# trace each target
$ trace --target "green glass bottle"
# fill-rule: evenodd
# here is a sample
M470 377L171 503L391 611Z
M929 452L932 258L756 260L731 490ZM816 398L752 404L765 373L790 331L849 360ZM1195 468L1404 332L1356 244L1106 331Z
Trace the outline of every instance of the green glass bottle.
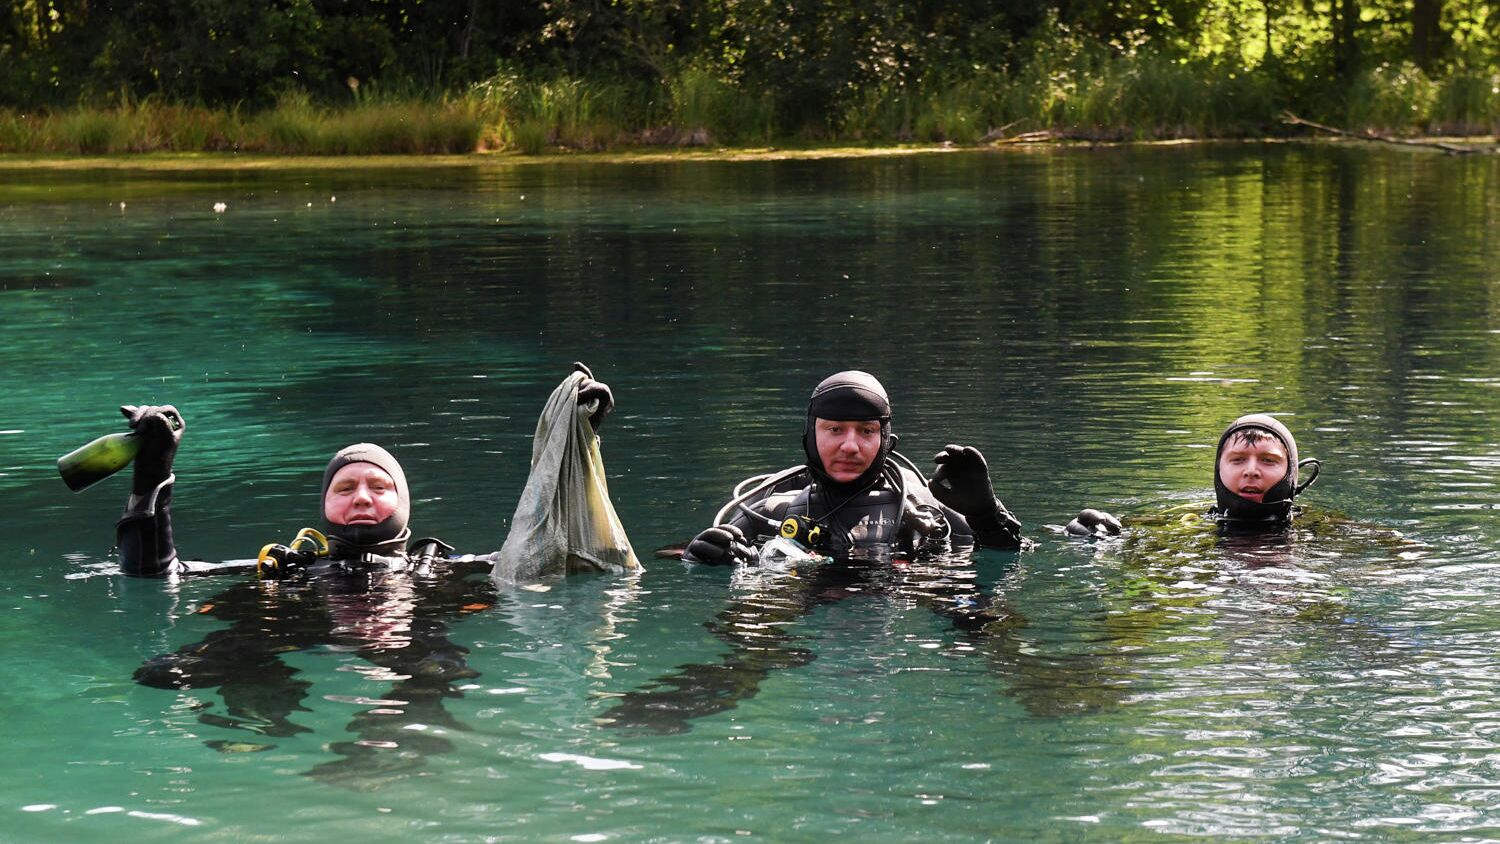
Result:
M61 477L72 491L79 492L129 465L139 452L141 445L139 438L132 432L120 432L102 436L58 459L57 466Z

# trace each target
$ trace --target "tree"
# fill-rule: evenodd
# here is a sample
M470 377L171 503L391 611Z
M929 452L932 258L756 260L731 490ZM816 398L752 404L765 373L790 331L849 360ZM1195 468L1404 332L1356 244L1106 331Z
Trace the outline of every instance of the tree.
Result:
M1424 70L1430 72L1435 69L1436 64L1443 56L1449 44L1449 35L1442 29L1443 0L1413 0L1411 15L1411 31L1410 50L1412 60Z

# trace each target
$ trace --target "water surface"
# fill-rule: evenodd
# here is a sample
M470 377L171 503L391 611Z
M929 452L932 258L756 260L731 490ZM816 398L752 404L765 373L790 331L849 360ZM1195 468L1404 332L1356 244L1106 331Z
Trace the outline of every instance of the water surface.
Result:
M126 171L0 174L0 307L8 387L0 428L6 580L0 591L10 761L0 768L8 840L202 840L811 840L848 833L874 840L1486 840L1500 835L1496 473L1500 450L1500 161L1369 149L1239 145L850 160L163 174ZM227 628L212 608L236 580L137 581L114 575L109 549L127 485L117 478L75 497L54 476L54 457L118 425L117 404L172 401L188 418L175 501L179 548L200 559L240 558L312 521L326 456L356 438L385 443L402 458L415 495L414 528L475 552L498 549L525 476L537 411L573 360L586 360L619 400L603 436L611 490L638 552L694 534L741 477L797 462L805 396L826 373L855 366L878 374L892 393L901 449L923 463L946 442L972 443L987 453L998 491L1039 544L1024 554L981 552L970 566L908 567L736 587L727 573L654 560L639 578L581 577L453 617L445 630L475 671L434 707L390 699L394 680L348 647L320 646L280 655L306 690L289 736L234 725L216 689L162 690L133 682L137 665ZM1140 517L1209 496L1212 441L1227 421L1248 411L1276 412L1325 465L1302 529L1278 543L1248 544L1157 532L1095 548L1047 532L1085 504ZM318 777L372 718L385 720L369 766ZM666 716L605 724L632 700Z

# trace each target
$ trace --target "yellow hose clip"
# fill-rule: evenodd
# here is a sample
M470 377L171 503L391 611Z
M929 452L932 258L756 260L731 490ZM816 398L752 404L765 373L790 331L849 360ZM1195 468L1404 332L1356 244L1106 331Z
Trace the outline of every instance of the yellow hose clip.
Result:
M262 547L257 557L256 564L256 574L258 578L264 578L266 575L265 568L269 561L269 568L273 570L279 570L280 566L280 561L273 554L276 548L285 546L280 546L276 543L268 543Z
M318 530L309 527L302 529L288 545L269 543L262 547L257 557L256 564L257 577L279 576L284 568L290 563L305 563L307 558L314 559L329 556L330 548L327 537Z
M330 553L330 547L328 539L322 532L310 527L303 527L289 545L290 549L297 550L300 544L306 542L312 545L310 552L314 557L327 557Z

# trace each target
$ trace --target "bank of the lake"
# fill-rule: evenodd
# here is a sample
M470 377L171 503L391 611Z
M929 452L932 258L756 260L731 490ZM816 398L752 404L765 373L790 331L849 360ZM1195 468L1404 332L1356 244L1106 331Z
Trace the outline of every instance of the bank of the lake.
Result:
M584 165L642 165L697 162L810 161L971 154L1032 154L1061 148L1102 149L1124 147L1146 148L1183 146L1226 147L1265 145L1379 147L1387 145L1377 140L1322 137L1291 138L1193 139L1154 141L1086 141L1058 138L967 145L943 144L906 144L882 146L719 147L705 148L637 148L597 152L560 150L534 155L511 151L421 155L410 154L311 156L235 153L166 152L81 155L0 153L0 171L34 171L71 172L92 170L171 174L259 171L332 171L491 168ZM1446 154L1445 147L1492 154L1498 150L1496 137L1421 137L1402 140L1421 144L1401 147L1415 154Z
M790 117L788 96L689 73L645 85L605 79L498 74L467 88L425 95L388 94L318 99L295 89L260 107L179 102L164 98L88 100L72 105L25 109L0 105L0 153L84 155L165 152L220 152L260 155L352 156L397 154L442 155L500 151L526 153L785 147L850 147L948 144L963 146L1042 139L1100 142L1303 137L1312 130L1294 123L1298 117L1350 131L1392 136L1493 136L1500 132L1500 72L1484 63L1462 64L1432 75L1408 65L1382 65L1337 83L1294 85L1273 67L1243 68L1145 55L1087 62L1033 63L1005 73L973 71L972 75L905 85L860 88L814 116Z

